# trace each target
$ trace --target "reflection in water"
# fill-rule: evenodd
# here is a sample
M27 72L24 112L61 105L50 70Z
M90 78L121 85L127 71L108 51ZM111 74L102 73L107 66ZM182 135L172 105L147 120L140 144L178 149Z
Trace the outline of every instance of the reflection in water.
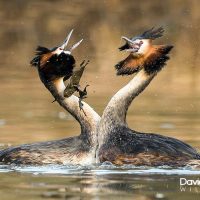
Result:
M37 43L51 48L62 41L68 31L72 28L76 29L72 44L79 38L84 38L84 42L75 53L79 64L84 58L92 60L82 80L90 84L88 103L93 105L100 114L111 96L128 81L129 77L116 77L113 66L126 55L119 54L117 48L121 45L120 36L125 35L130 36L141 32L153 26L163 25L166 29L166 37L157 42L170 43L175 45L169 64L159 75L140 97L136 99L129 111L128 120L130 127L139 131L156 132L183 140L200 149L200 84L199 73L200 24L199 1L181 1L168 0L164 3L158 0L153 1L134 1L122 0L98 1L62 0L55 1L22 0L18 1L0 1L0 15L1 19L0 40L0 91L1 95L0 102L0 149L8 145L56 139L78 134L80 129L74 119L55 103L51 103L52 97L40 82L36 71L28 65L33 56ZM150 199L195 199L197 194L193 191L179 192L179 175L137 175L97 174L53 175L22 174L13 172L0 174L0 192L1 198L6 200L19 199L54 199L58 198L75 199L109 199L131 199L145 200Z
M108 165L100 166L90 166L89 168L77 167L56 166L42 167L28 167L24 168L10 167L13 171L12 175L7 176L7 173L0 173L1 182L0 184L3 194L13 189L13 193L7 193L6 199L11 199L14 197L20 199L30 198L39 199L47 198L70 199L125 199L151 200L160 199L194 199L191 197L197 197L199 194L197 187L184 187L184 191L181 191L180 186L180 178L183 177L187 179L197 179L200 172L189 169L166 169L162 168L158 169L144 168L140 167L136 168L130 167L118 168ZM8 170L5 165L4 172ZM23 172L24 173L19 176L19 172ZM14 173L14 171L18 171L18 173Z

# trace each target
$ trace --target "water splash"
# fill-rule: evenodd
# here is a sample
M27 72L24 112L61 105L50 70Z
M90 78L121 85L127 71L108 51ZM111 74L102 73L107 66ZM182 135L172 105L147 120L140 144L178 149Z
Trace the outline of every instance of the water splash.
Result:
M163 175L200 175L200 170L194 169L191 167L173 168L166 166L158 167L156 168L143 166L137 167L139 166L127 165L121 166L119 167L107 162L100 165L92 165L88 166L72 165L68 166L62 165L57 165L35 166L26 166L4 165L0 165L0 173L18 172L19 173L30 173L34 175L45 174L69 175L103 175L124 174L147 175L154 175L158 174Z

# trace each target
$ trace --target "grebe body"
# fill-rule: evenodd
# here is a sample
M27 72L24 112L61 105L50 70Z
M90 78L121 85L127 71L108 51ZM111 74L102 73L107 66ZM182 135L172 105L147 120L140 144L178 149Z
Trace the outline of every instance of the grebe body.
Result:
M52 141L21 145L22 146L13 147L0 151L0 163L4 164L27 165L46 165L50 164L69 165L88 165L94 163L94 154L90 140L88 138L84 138L81 134L80 136L68 138L65 139Z
M0 152L0 163L7 164L18 164L16 165L24 164L31 165L54 164L75 164L88 165L95 162L96 136L96 126L100 119L99 115L86 103L82 102L84 112L79 108L80 103L79 98L73 95L73 91L68 98L64 97L65 86L64 81L73 76L73 71L75 64L75 60L71 53L71 51L77 47L82 40L75 44L67 52L65 49L72 33L72 30L62 45L51 50L44 47L38 47L36 51L36 57L30 62L33 66L37 67L40 78L44 85L51 93L57 102L75 118L79 123L81 127L81 133L79 136L53 141L30 144L23 145L6 149Z
M191 161L198 160L200 161L200 155L194 148L187 144L181 141L174 138L162 136L163 135L148 133L142 133L132 130L126 126L118 126L109 131L109 135L104 143L101 147L99 151L99 158L100 162L104 162L108 161L116 165L131 164L137 166L163 166L180 167L184 166L189 165Z
M99 148L97 154L98 154L99 162L109 161L116 165L129 164L140 166L159 166L166 165L175 167L187 165L194 160L199 162L200 166L200 154L191 146L179 140L157 134L147 133L141 133L130 129L127 124L126 119L127 112L130 105L134 98L138 96L149 84L157 74L165 65L167 60L169 59L168 54L171 50L173 46L169 45L153 45L152 40L156 38L161 37L164 31L161 27L157 29L151 29L145 32L141 35L130 39L123 37L127 43L118 49L122 50L126 50L131 53L127 58L119 62L115 67L117 71L117 75L128 75L136 73L135 77L125 86L116 93L111 99L104 111L99 124L98 134Z

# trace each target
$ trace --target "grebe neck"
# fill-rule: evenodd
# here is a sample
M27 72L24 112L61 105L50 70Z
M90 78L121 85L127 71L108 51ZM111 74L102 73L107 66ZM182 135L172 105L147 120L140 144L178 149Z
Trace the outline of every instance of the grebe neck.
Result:
M110 133L113 133L113 128L117 133L117 127L122 126L128 127L126 121L127 111L132 101L136 97L148 86L151 81L156 75L164 66L169 58L168 54L173 47L174 46L168 45L157 45L153 47L153 48L146 59L144 60L143 67L128 84L118 91L111 99L104 111L98 127L98 133L99 149L102 144L106 142L106 138L108 138Z
M127 111L130 105L134 98L138 96L149 84L153 78L156 74L157 73L153 73L149 75L142 69L130 82L116 93L111 99L105 109L99 124L98 135L99 139L98 140L100 145L105 142L104 140L110 130L117 128L117 126L126 126L127 128L126 117Z
M81 127L81 133L80 137L83 137L84 140L88 140L89 144L92 146L94 146L96 142L96 129L97 125L100 120L100 116L94 111L92 107L91 107L86 103L82 101L83 105L84 113L81 109L80 111L79 102L79 98L74 95L73 95L68 98L64 98L63 94L65 87L64 83L63 78L61 78L56 80L47 82L43 81L44 84L54 97L57 102L75 118L79 123Z

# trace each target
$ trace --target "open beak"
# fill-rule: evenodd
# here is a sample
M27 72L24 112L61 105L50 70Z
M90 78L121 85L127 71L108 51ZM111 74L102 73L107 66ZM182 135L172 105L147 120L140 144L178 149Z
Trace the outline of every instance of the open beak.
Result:
M133 44L134 42L130 39L124 36L120 37L126 41L126 42L131 43Z
M132 52L133 53L138 52L138 51L140 48L141 44L139 43L137 43L128 38L124 36L120 37L126 41L126 44L118 49L122 50L126 50L128 52Z
M68 43L71 36L73 32L73 29L72 29L66 38L63 43L60 47L60 48L65 49Z
M74 50L75 49L80 45L83 40L82 38L81 40L73 45L70 49L70 51Z
M67 46L73 32L73 29L72 29L66 38L63 43L60 47L60 48L64 50ZM79 46L83 40L82 38L81 40L70 47L69 50L65 51L65 53L71 54L72 50L73 50Z

